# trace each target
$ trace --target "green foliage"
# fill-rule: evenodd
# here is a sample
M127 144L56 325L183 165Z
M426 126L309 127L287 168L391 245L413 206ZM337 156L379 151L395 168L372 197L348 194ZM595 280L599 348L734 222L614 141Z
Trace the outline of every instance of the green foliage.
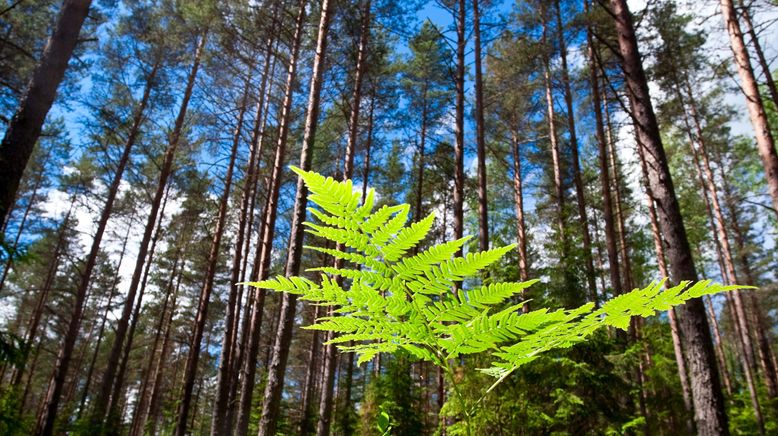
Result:
M349 179L343 182L292 167L303 178L311 194L309 199L320 207L308 210L320 223L305 223L308 233L338 243L343 249L309 247L350 263L353 267L321 267L308 270L322 273L319 283L303 277L282 277L250 284L256 287L295 294L303 300L333 309L332 315L323 317L307 328L333 332L337 335L331 340L343 351L357 352L360 364L368 361L379 353L393 353L404 350L416 357L446 369L453 382L450 362L463 356L487 352L491 364L480 371L497 379L488 392L518 368L536 359L544 352L569 347L585 340L601 327L608 326L626 330L632 316L648 317L693 298L735 288L704 281L693 284L685 282L666 290L662 281L621 295L596 308L591 303L569 310L538 309L524 314L519 310L524 303L517 302L518 294L537 281L514 283L491 283L486 278L479 286L465 286L513 249L511 245L459 257L454 256L468 238L436 245L414 255L409 254L425 237L433 224L434 214L407 226L409 205L384 206L374 211L375 192L370 190L363 204ZM350 289L344 289L344 279L350 280Z

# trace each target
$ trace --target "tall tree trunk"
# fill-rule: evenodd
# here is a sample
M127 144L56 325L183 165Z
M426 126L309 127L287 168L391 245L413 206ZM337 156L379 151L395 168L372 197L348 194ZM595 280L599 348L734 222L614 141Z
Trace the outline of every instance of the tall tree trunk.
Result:
M91 0L64 0L52 34L46 45L25 92L21 99L19 107L9 124L0 147L0 226L4 225L8 213L12 207L21 178L41 132L44 121L55 99L57 90L62 80L75 47L83 24L91 4Z
M148 353L150 357L143 372L141 386L139 390L137 402L133 414L131 424L130 435L142 435L147 417L147 407L149 400L149 387L153 380L152 373L158 350L165 328L168 308L171 304L171 297L174 291L174 285L175 279L178 273L179 264L182 251L180 247L176 252L171 272L165 287L164 296L161 308L159 319L155 327L155 333L151 348Z
M296 296L289 294L283 294L279 314L278 327L275 334L264 395L263 405L258 434L263 435L274 435L276 430L287 361L291 345L292 333L296 309ZM330 0L323 0L321 10L315 54L310 84L301 154L299 167L304 170L310 170L319 115L321 90L323 79L330 21ZM285 276L290 277L298 274L300 270L304 229L302 224L305 219L307 204L307 190L301 178L298 177L294 206L292 210L290 237L285 268Z
M453 204L453 218L454 238L459 239L463 237L464 227L464 185L465 181L464 166L464 132L465 68L466 30L466 17L465 0L458 0L455 20L457 37L456 58L455 87L456 92L455 107L455 145L454 149L455 155ZM461 248L457 254L461 256Z
M735 63L741 80L741 87L745 96L751 122L755 132L758 151L763 164L772 201L774 211L778 216L778 157L766 112L742 33L735 8L732 0L720 0L721 8L726 28L730 37L730 43L734 56Z
M417 167L416 193L415 204L413 214L413 218L416 222L422 219L423 188L425 169L425 152L426 144L428 107L427 106L427 94L426 83L425 86L422 99L423 101L421 111L421 124L418 155Z
M587 37L589 65L590 83L595 119L595 134L598 146L599 155L600 175L603 203L603 216L605 223L604 227L610 279L613 289L618 292L621 282L620 264L618 259L618 255L612 204L608 149L608 144L606 140L602 109L597 63L594 42L592 35L592 28L587 26ZM588 13L588 0L584 0L584 4Z
M692 89L688 82L685 82L686 96L678 92L681 102L689 111L688 115L693 123L694 135L686 114L684 119L689 134L692 150L701 182L712 223L716 240L720 247L719 254L721 263L724 268L723 273L726 283L734 286L739 282L732 256L727 225L719 200L718 190L707 151L705 138ZM741 291L737 290L731 293L734 303L735 321L739 327L739 341L741 345L745 376L760 433L765 434L764 421L759 402L754 373L755 363L748 319Z
M106 303L106 306L102 316L100 327L98 331L97 341L94 345L92 356L84 379L85 381L77 414L77 420L82 416L89 393L97 360L105 332L108 320L108 315L113 311L113 301L117 294L118 286L121 276L117 273L112 282L109 292L109 297ZM117 266L117 272L121 268L126 252L127 244L132 226L128 223L125 235L122 241L122 246ZM130 222L135 218L132 216Z
M146 107L149 101L156 74L160 66L158 59L147 76L144 92L133 116L133 121L121 156L118 162L116 172L108 190L106 201L97 224L97 228L85 263L75 295L73 312L68 323L68 327L59 350L57 359L45 398L44 405L37 422L36 433L44 436L48 436L52 434L63 387L72 358L73 351L80 328L80 323L92 274L97 260L102 240L118 191L124 171L130 158L130 153L139 134Z
M543 59L543 72L547 117L552 163L554 189L557 212L557 224L562 251L560 258L562 262L566 262L567 254L567 241L565 229L565 221L564 217L565 203L560 154L560 149L556 129L556 117L553 99L550 65L547 41L547 28L545 7L542 7L543 23L542 45L544 46L542 55Z
M244 119L251 87L251 72L254 68L249 64L242 97L239 106L238 115L231 147L229 161L224 180L224 186L219 205L216 227L209 253L204 284L199 297L194 326L193 340L186 363L181 401L179 406L176 430L176 435L183 436L187 433L186 424L189 412L192 391L194 386L208 311L221 249L221 242L227 223L227 209L231 191L234 169L243 128ZM233 306L235 296L231 291L230 296ZM228 316L227 322L232 323Z
M145 267L138 294L127 333L127 338L122 351L114 384L109 403L107 417L111 431L119 427L118 420L122 417L118 413L118 407L124 392L123 388L124 384L127 367L132 349L135 333L140 315L141 309L150 271L152 265L157 243L162 233L162 224L169 195L170 185L168 185L164 195L147 259L145 263Z
M519 260L519 277L521 281L525 281L529 280L529 274L527 250L527 241L524 205L523 180L522 171L520 145L517 131L511 132L511 149L513 157L513 182L517 231L517 236ZM522 313L528 313L530 309L529 302L526 302L522 307ZM525 292L522 290L521 299L526 301Z
M555 0L557 27L557 33L560 52L564 98L566 106L573 175L579 219L582 233L583 253L585 262L587 283L590 294L589 299L593 302L597 302L596 277L593 260L593 253L584 189L579 157L579 147L577 137L573 102L567 58L567 51L564 33L564 24L562 20L560 1Z
M776 109L778 110L778 88L773 77L773 73L767 60L753 24L750 9L750 5L746 5L743 0L739 0L739 4L741 11L741 17L745 25L746 31L749 36L761 70L765 78L765 82Z
M297 71L297 67L306 11L306 0L299 0L298 9L288 68L286 86L279 126L278 139L271 177L265 216L258 279L263 280L267 277L269 270L280 188L288 135L290 130L292 101ZM248 342L243 371L244 376L241 382L239 411L238 412L237 434L242 436L247 433L249 420L258 353L265 294L265 289L255 289L254 304L252 308ZM322 8L323 14L327 17L326 10ZM263 425L260 420L260 433Z
M0 277L0 290L4 289L4 286L8 275L13 265L13 262L16 257L16 253L19 247L19 243L22 235L26 227L26 224L33 206L38 196L38 192L45 177L45 171L41 170L36 176L31 195L27 205L26 205L15 236L10 248L8 257L5 263L2 274ZM44 158L44 166L51 152L49 150ZM4 238L4 234L0 234L0 241Z
M264 93L270 70L273 40L269 37L264 63L262 80L256 114L252 131L252 139L250 150L249 166L243 188L239 221L231 274L231 285L226 309L227 315L219 360L216 399L211 429L212 435L227 434L231 421L231 416L229 404L230 393L236 373L234 348L238 328L240 295L239 294L241 269L244 240L246 233L246 222L250 212L250 199L252 195L251 191L257 170L256 166L260 159L258 155L261 151L261 147L259 135L263 117Z
M161 349L154 365L154 369L150 378L152 382L149 397L148 404L138 424L138 428L141 434L146 427L148 419L150 419L148 434L156 434L156 428L159 420L161 388L169 348L171 339L171 333L173 320L177 307L177 299L183 275L183 268L180 269L176 281L176 285L172 297L165 324L165 331Z
M479 226L479 245L481 251L489 250L489 235L488 210L485 135L484 102L483 91L481 42L479 0L473 0L473 16L474 51L475 63L475 110L476 132L476 145L478 184Z
M657 210L660 228L667 244L666 252L671 280L676 283L685 280L696 281L698 278L677 198L648 89L648 82L643 68L632 19L625 0L609 0L615 21L621 59L638 140L645 153L652 195L659 206ZM720 380L716 368L716 362L703 302L698 298L689 301L680 308L682 330L690 363L692 392L695 408L695 420L699 434L708 435L729 434Z
M676 361L686 417L685 421L687 433L693 434L695 429L694 414L694 407L687 363L683 347L682 333L679 324L675 307L667 311L671 332L674 354ZM649 179L649 175L645 157L645 151L643 147L638 146L638 153L640 161L642 177L645 191L657 262L660 278L665 279L669 278L664 249L658 217ZM729 378L725 376L725 380L728 384ZM725 365L722 371L726 371Z
M351 109L348 140L345 151L343 180L351 179L353 175L356 146L359 130L359 121L361 110L361 86L364 73L368 46L367 46L370 28L370 10L371 2L367 0L364 3L358 56L354 79L354 94ZM330 432L334 400L333 389L338 356L335 344L325 344L324 379L322 383L323 388L319 406L319 419L317 425L317 436L328 436ZM335 332L327 332L327 341L335 338ZM339 269L341 260L335 258L335 267ZM337 316L331 307L328 312L328 316ZM341 250L346 248L341 244L337 244L336 249Z
M760 365L765 376L765 383L768 390L768 397L773 398L778 397L778 379L774 363L774 355L770 345L768 330L757 294L753 292L749 292L751 306L756 318L756 328ZM726 205L730 212L730 221L735 240L738 260L746 280L744 284L754 286L756 282L749 258L744 235L739 219L735 202L728 179L724 173L723 160L717 152L716 158L720 172L720 178Z
M189 73L184 93L164 157L155 194L150 206L150 211L145 226L143 236L139 245L135 266L122 312L116 327L114 342L110 351L107 364L96 399L91 419L94 428L100 428L99 424L105 421L113 388L115 383L123 383L123 380L117 380L116 375L127 331L129 327L129 321L134 305L149 247L163 196L170 176L173 171L173 166L188 107L190 101L206 40L206 35L202 34L196 49L193 63Z
M43 285L39 293L31 318L28 323L24 336L24 344L27 349L31 348L38 334L38 330L41 324L41 320L44 314L45 306L55 278L59 269L60 261L63 247L66 241L66 233L68 228L75 200L75 195L69 209L61 225L57 235L57 241L53 253L54 259L50 262ZM16 387L20 386L25 370L25 365L17 365L11 374L10 385Z

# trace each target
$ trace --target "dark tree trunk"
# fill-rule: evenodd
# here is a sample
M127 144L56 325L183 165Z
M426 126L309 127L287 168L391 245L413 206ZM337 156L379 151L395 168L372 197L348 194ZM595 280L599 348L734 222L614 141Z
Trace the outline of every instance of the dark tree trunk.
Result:
M667 245L666 252L671 280L676 283L685 280L694 281L698 279L679 206L661 139L658 125L651 101L646 76L643 68L632 19L625 0L610 0L615 23L624 74L638 141L644 151L650 180L651 194L658 205L657 211L660 227ZM682 330L689 358L692 391L695 408L695 419L699 435L720 435L729 433L720 381L716 368L716 360L703 303L699 298L689 301L680 308Z
M21 99L19 107L9 124L0 147L0 227L4 224L13 203L22 175L39 137L46 117L55 99L57 90L62 80L75 47L83 24L91 4L91 0L64 0L52 34L47 43L26 90Z

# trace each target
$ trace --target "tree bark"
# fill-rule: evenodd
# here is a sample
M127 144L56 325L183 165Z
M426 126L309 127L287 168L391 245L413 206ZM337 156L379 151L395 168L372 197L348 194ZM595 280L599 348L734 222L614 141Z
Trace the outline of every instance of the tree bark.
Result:
M520 145L518 137L518 132L514 131L511 135L511 149L513 157L513 182L517 231L517 235L519 262L519 277L521 281L525 281L529 280L526 227L524 207L524 200L522 170L521 159ZM522 312L527 314L530 310L529 301L522 306ZM525 292L522 290L521 299L526 300Z
M279 195L287 141L290 128L292 100L297 72L297 66L306 12L306 0L299 0L298 9L288 68L286 85L279 126L278 139L270 183L265 215L258 279L262 280L266 279L269 271ZM248 428L255 375L265 294L265 290L256 288L254 296L247 347L240 390L240 400L237 421L237 434L242 436L247 433ZM262 431L262 424L260 420L260 435Z
M651 101L645 72L643 68L632 19L625 0L609 0L614 17L622 63L633 119L637 133L637 139L645 154L652 195L659 206L657 210L660 228L667 244L666 252L671 280L676 283L685 280L696 281L698 278L669 169L656 118ZM720 381L716 368L715 354L702 301L698 297L680 307L682 330L690 363L692 391L695 408L695 418L698 433L702 435L723 435L729 433Z
M156 61L147 77L144 92L133 116L133 122L121 156L117 164L117 169L107 193L106 203L103 207L86 261L82 271L78 288L75 293L74 310L68 323L68 327L59 350L57 359L44 401L44 406L36 425L36 433L45 436L51 435L54 430L54 425L63 387L72 358L73 350L79 333L81 319L92 274L96 263L104 233L117 195L124 171L130 159L130 153L140 132L141 125L144 120L144 113L149 101L156 74L160 66L160 62Z
M296 296L285 293L282 297L278 325L274 339L266 384L258 435L274 435L276 429L280 406L281 394L283 389L286 366L291 345L292 333L296 309ZM330 0L323 0L322 5L308 99L303 139L299 167L304 170L310 170L319 115L321 90L324 72L330 20ZM307 190L302 179L298 177L294 206L292 210L292 222L284 275L288 277L299 274L302 255L302 246L304 231L302 223L305 219L307 204Z
M186 426L191 399L190 399L194 386L208 311L221 249L221 242L227 223L227 209L231 191L234 169L243 128L244 119L251 87L251 73L253 67L248 65L248 73L239 107L238 116L231 146L230 157L224 180L224 186L219 205L216 227L210 249L203 288L200 293L194 325L193 341L188 355L184 377L182 394L175 433L180 436L184 436L187 432ZM230 297L234 306L234 296L231 292ZM232 323L228 316L227 322Z
M679 379L686 416L685 422L687 432L692 435L695 429L694 416L694 407L686 358L683 348L683 341L677 315L676 308L667 311L670 327L674 353L678 370ZM658 218L649 180L647 167L643 147L638 147L641 169L653 238L658 268L661 280L669 277ZM724 379L728 383L728 376ZM726 371L725 365L722 371Z
M583 254L585 263L587 284L589 288L590 301L597 303L596 277L593 260L593 253L585 195L579 157L579 146L577 138L575 118L567 57L567 49L564 34L564 26L561 15L560 0L555 0L557 27L557 33L560 52L564 98L566 106L574 185L576 193L577 206L582 235Z
M463 237L464 227L464 185L465 181L464 168L464 127L465 73L466 19L465 0L458 0L455 17L457 38L456 58L455 87L456 96L455 101L455 145L454 149L455 157L453 204L453 216L454 238L459 239ZM461 248L456 255L461 255Z
M587 26L587 31L590 83L593 107L595 118L595 134L599 152L600 178L603 202L603 216L605 223L604 229L607 249L609 273L612 286L615 292L619 289L621 282L620 265L618 255L612 204L608 149L608 144L606 140L602 109L601 95L595 49L591 26ZM588 12L588 0L584 1L587 12Z
M4 225L8 213L12 207L16 192L26 166L41 132L43 124L56 96L57 90L63 78L91 4L91 0L64 0L52 34L47 43L26 90L21 99L19 107L9 124L0 147L0 226Z
M489 235L488 210L486 160L485 139L484 101L483 92L482 63L479 0L473 0L473 16L474 47L475 67L475 108L477 159L479 216L479 249L484 251L489 249Z
M109 354L108 361L96 399L91 419L94 428L99 428L101 423L105 422L114 383L122 383L122 380L116 380L116 375L127 331L129 327L129 319L134 307L135 299L140 282L151 239L156 223L159 210L169 178L173 170L173 165L184 122L206 40L204 33L200 38L195 54L193 63L189 73L185 90L164 157L155 194L150 207L150 211L145 226L143 236L139 245L135 266L121 316L116 326L115 339Z
M773 210L778 216L778 157L769 123L757 82L732 0L720 0L721 8L726 28L730 37L730 43L733 53L735 62L741 81L741 85L746 101L752 126L755 132L757 147L764 169L773 206Z
M741 11L741 17L745 25L746 31L749 36L761 70L765 78L765 83L769 92L776 109L778 110L778 88L773 77L773 73L767 60L760 42L757 35L753 24L749 5L746 5L743 0L739 0L739 4Z

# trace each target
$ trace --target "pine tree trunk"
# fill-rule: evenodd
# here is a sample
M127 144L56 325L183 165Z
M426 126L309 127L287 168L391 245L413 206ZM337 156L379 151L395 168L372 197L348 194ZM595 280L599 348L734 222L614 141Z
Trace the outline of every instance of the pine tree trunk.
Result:
M131 422L130 435L133 436L142 435L147 417L146 413L149 400L149 387L153 379L152 373L159 347L165 327L168 308L171 304L171 297L173 293L174 283L178 270L181 253L180 247L176 252L171 272L165 287L164 297L158 322L156 324L155 333L151 348L148 353L150 357L142 375L142 384L138 394L137 400Z
M604 228L608 261L609 272L612 288L618 292L621 282L620 264L618 260L618 255L612 204L608 149L608 145L606 141L604 124L602 112L601 91L600 91L597 62L591 28L587 26L587 36L591 93L595 118L595 134L598 146L599 155L600 175L603 203L603 216L605 224ZM585 6L588 12L588 1L585 1Z
M8 213L12 207L21 178L41 132L46 117L55 99L58 87L63 79L70 59L77 43L80 32L91 4L91 0L64 0L52 34L45 47L38 64L33 72L32 77L22 97L17 111L10 122L0 146L0 226L4 225Z
M268 202L265 207L265 217L259 269L257 278L262 281L267 277L269 270L280 188L288 135L291 127L291 109L297 71L297 67L306 11L306 0L299 0L298 9L288 68L286 86L279 123L278 139L270 183ZM240 391L240 400L237 421L237 434L242 436L247 433L248 428L258 352L263 310L264 306L265 290L256 288L252 310L248 340ZM260 421L260 434L262 431L262 425Z
M465 75L466 19L465 0L458 0L456 10L456 16L455 20L457 37L455 85L456 94L455 109L455 145L454 149L455 155L453 206L453 217L454 239L459 239L463 237L464 227L464 185L465 181L464 168L464 127ZM460 249L456 255L462 255Z
M696 281L698 278L669 169L656 118L650 98L647 81L638 47L632 19L625 0L610 0L611 7L618 36L619 49L633 118L640 146L644 149L652 195L659 206L657 210L660 228L667 244L666 252L671 280L676 283L685 280ZM716 361L703 303L698 297L680 306L681 326L689 358L692 391L695 407L695 419L699 435L721 435L729 433L720 381L716 368Z
M566 106L574 185L576 193L577 207L582 234L583 252L585 264L587 284L589 288L589 297L591 302L597 302L596 277L593 260L593 253L584 189L579 156L579 146L577 138L575 118L567 58L567 49L564 34L564 27L561 15L560 0L555 0L557 27L557 33L560 52L562 75L562 81L564 88L564 98Z
M484 101L483 92L482 63L479 0L473 0L473 21L475 68L475 108L477 159L478 187L479 222L479 249L484 251L489 249L489 235L488 210L486 160L485 139Z
M170 185L167 185L158 218L147 259L137 298L127 333L127 339L122 351L115 380L108 407L108 413L107 417L109 424L109 428L113 429L118 428L120 419L122 415L118 415L117 407L124 392L124 384L127 367L132 349L135 333L140 315L143 300L150 271L152 265L157 243L161 235L164 216L170 189Z
M101 242L117 195L124 171L130 159L130 153L139 134L141 125L144 120L144 113L149 100L155 77L161 63L156 61L146 79L146 83L143 95L136 109L131 127L121 156L117 164L117 169L107 193L106 201L97 224L97 228L84 266L81 275L79 284L75 294L74 309L68 324L67 330L60 347L54 369L44 401L44 406L38 418L36 429L36 434L47 436L52 435L63 387L72 358L74 348L80 328L80 324L88 289L100 249Z
M116 327L114 342L110 351L107 364L95 402L95 406L92 413L91 422L94 428L100 428L100 423L105 422L110 401L110 397L115 382L122 383L122 380L116 380L116 374L136 297L153 232L156 224L158 211L171 173L185 118L205 44L206 38L205 34L200 37L195 54L194 61L189 73L185 90L173 130L164 157L155 194L151 202L149 215L146 222L143 236L139 245L135 266L122 312Z
M53 253L54 259L50 262L42 288L40 289L36 304L24 335L24 344L26 348L30 349L38 334L38 330L45 311L45 306L55 278L59 269L62 252L75 200L75 195L69 209L60 227L57 237L57 241ZM14 367L10 381L10 386L18 387L21 383L26 365L19 365Z
M741 87L745 96L751 122L755 133L758 151L763 164L772 201L774 211L778 216L778 157L769 123L757 82L732 0L720 0L721 8L726 28L730 37L730 43L734 56L735 63L741 80Z
M544 51L542 55L543 59L543 72L547 117L552 163L553 178L555 199L557 211L557 224L562 251L560 256L561 262L566 262L568 253L564 214L565 206L564 189L563 185L560 152L556 128L556 117L553 99L550 65L547 41L547 24L544 16L543 21L543 30L542 43ZM545 8L541 8L544 10L541 12L545 17Z
M522 170L521 161L520 145L518 137L518 132L514 131L511 134L512 143L511 148L513 159L513 182L517 229L517 237L519 261L519 277L521 281L529 281L526 227L524 207L524 202ZM530 310L530 306L528 301L522 307L522 312L527 314ZM522 290L521 299L526 300L525 292Z
M686 116L684 120L689 134L692 150L705 197L706 202L713 226L712 231L719 247L720 262L724 268L723 275L727 284L733 285L739 282L732 257L732 251L730 246L728 230L719 200L718 190L707 152L705 138L691 86L685 82L686 95L682 96L680 90L678 93L683 105L686 98L690 117L693 123L694 134ZM756 420L761 434L765 433L764 420L759 402L754 374L755 360L748 321L741 290L736 290L731 293L734 303L735 321L739 327L739 341L743 352L741 356L743 360L746 382L748 386Z
M231 146L230 157L224 181L224 186L219 205L216 227L211 244L205 276L205 281L199 297L195 320L193 338L186 365L181 401L179 407L175 434L183 436L187 433L186 424L189 412L190 400L195 381L205 327L218 264L222 238L227 224L227 209L231 191L234 169L243 128L244 119L251 87L251 73L253 67L248 65L248 73L239 107L235 130ZM235 296L231 295L233 306Z
M260 129L262 124L265 89L270 69L273 40L269 37L264 63L262 81L260 88L260 95L253 127L248 170L245 179L241 199L241 206L231 274L231 284L226 308L227 316L225 322L226 327L223 335L219 361L216 398L211 429L211 435L227 434L232 422L229 401L236 374L234 349L239 322L239 303L241 299L239 291L241 279L241 270L244 240L247 231L246 222L250 213L250 201L259 158L258 154L261 153Z
M767 60L753 24L749 6L740 0L739 4L741 11L741 17L745 25L746 31L749 36L761 70L765 78L765 83L769 92L776 109L778 110L778 88L773 77L773 73Z
M296 299L294 295L284 294L282 298L277 329L275 334L264 395L263 405L258 434L263 435L271 435L275 434L284 382L285 371L292 337L292 331L296 309ZM310 85L303 140L299 167L304 170L310 170L320 107L320 98L324 72L330 19L330 0L322 0L315 55ZM294 206L292 212L292 222L285 271L287 277L299 274L302 255L303 227L307 204L307 190L301 178L298 178Z
M685 422L687 432L692 435L695 429L694 414L694 407L687 363L683 347L683 341L677 313L675 307L667 311L670 325L674 351L686 416ZM659 273L661 279L669 278L660 227L657 213L649 179L649 175L643 147L638 146L638 153L640 160L641 170L648 209ZM729 387L728 373L724 380ZM726 375L726 366L722 366L723 372Z
M0 290L4 289L5 282L13 264L21 237L25 229L29 215L38 196L38 192L44 179L45 171L40 171L36 176L34 184L30 198L25 208L15 236L10 248L9 253L10 253L5 263L2 274L0 277ZM48 159L49 151L44 159L44 166ZM4 238L4 234L0 234L0 241Z

